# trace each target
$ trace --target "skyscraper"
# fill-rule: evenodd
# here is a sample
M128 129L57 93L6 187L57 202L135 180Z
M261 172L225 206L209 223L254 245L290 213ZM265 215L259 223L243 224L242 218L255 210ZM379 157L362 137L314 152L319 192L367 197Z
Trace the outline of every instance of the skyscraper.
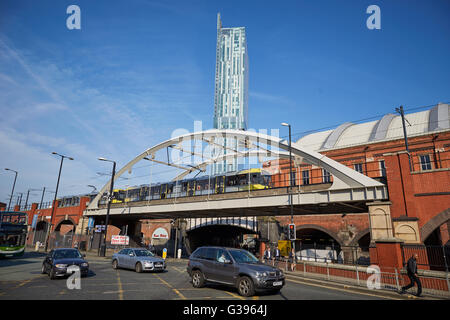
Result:
M220 16L218 12L217 21L217 36L216 59L215 86L214 111L214 128L219 129L235 129L246 130L248 123L248 57L245 27L223 28ZM218 163L214 167L214 174L238 170L237 159ZM237 141L221 141L225 146L233 149L237 149ZM227 153L224 147L222 152Z

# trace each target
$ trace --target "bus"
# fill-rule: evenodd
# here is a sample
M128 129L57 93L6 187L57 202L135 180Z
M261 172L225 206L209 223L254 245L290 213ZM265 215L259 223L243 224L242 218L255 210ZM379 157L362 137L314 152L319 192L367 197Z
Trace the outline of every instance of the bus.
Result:
M27 234L27 214L22 212L11 212L7 211L5 212L0 211L0 258L13 257L22 256L24 253Z

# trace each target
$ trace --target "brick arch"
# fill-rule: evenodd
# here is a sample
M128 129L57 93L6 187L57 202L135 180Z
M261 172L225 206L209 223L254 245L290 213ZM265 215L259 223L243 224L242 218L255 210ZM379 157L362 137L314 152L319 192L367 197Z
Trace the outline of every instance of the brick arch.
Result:
M450 219L450 208L447 208L447 209L438 214L428 221L421 229L420 233L422 242L424 242L431 234L434 230L439 227Z
M64 221L70 221L76 229L77 225L74 220L70 217L66 218L68 219L63 218L56 224L53 230L55 230L62 225Z
M359 240L364 236L369 233L370 235L370 228L367 228L361 231L357 234L356 235L350 243L349 245L351 246L355 246L357 245Z
M338 242L340 246L343 246L344 244L341 238L334 232L319 225L313 224L303 224L295 227L297 232L300 230L307 229L315 229L323 232L327 234L331 237L336 241Z

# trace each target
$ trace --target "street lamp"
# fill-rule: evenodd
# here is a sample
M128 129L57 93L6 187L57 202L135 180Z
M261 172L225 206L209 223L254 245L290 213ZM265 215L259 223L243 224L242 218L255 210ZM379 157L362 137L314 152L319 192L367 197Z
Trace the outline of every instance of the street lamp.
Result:
M5 168L5 170L10 171L16 172L15 173L15 177L12 189L11 195L8 206L8 212L10 209L11 202L14 192L14 190L15 186L18 173L17 171L7 168Z
M47 251L48 247L49 234L51 230L53 221L53 219L55 208L57 197L58 190L60 181L61 172L64 158L66 158L70 160L75 160L71 157L70 157L56 153L57 152L52 152L52 154L57 155L61 157L61 161L59 171L56 188L54 200L52 206L51 216L50 221L49 228L48 226L45 244L45 251Z
M291 138L291 125L287 123L284 122L280 124L283 126L287 126L289 129L289 198L290 206L291 220L291 224L294 224L293 213L293 204L292 185L292 157ZM293 243L294 253L295 251L295 239Z
M106 253L106 239L109 216L113 193L114 180L115 176L116 162L111 160L109 160L101 157L97 160L111 162L113 163L112 175L111 178L110 190L108 200L106 217L105 222L105 227L104 231L102 230L104 233L101 239L102 242L100 248L100 256L104 257Z

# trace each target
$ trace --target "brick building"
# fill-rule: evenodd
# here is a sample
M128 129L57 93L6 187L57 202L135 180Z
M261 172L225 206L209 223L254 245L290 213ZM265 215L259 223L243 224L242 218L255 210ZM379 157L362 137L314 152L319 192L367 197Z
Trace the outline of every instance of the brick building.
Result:
M381 120L356 124L344 123L335 129L309 134L296 141L298 145L318 152L370 177L387 184L390 202L390 212L394 238L399 239L407 244L449 245L450 214L450 113L448 104L438 104L433 108L406 115L409 155L405 150L405 143L401 117L391 114L385 115ZM293 217L297 228L297 241L306 241L310 239L331 238L343 247L358 244L363 247L370 245L369 214L347 214L343 211L342 214L326 215L307 214ZM293 175L293 184L305 189L324 184L331 184L333 177L324 169L302 163L299 159L293 159L292 165ZM284 187L289 185L289 160L275 160L264 162L263 168L272 173L272 183L274 187ZM278 217L279 222L285 225L289 223L290 217Z

